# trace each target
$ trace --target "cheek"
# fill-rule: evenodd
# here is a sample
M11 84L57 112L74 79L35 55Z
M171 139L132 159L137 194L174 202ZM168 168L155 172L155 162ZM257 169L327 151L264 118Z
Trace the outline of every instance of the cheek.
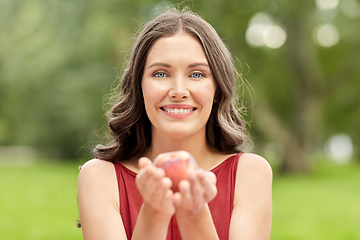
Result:
M147 108L152 107L148 105L151 104L155 104L159 102L160 102L163 97L165 91L164 90L160 88L158 84L155 84L150 81L146 81L145 79L142 84L142 90L144 99L145 107Z
M198 89L198 95L197 93L198 99L198 101L202 103L202 105L208 105L212 106L214 100L215 90L215 86L213 85L205 85Z

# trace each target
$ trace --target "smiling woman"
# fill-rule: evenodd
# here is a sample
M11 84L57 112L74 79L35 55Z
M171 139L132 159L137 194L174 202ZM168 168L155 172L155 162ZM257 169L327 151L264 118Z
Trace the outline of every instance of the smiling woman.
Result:
M81 170L78 183L80 217L82 226L84 239L154 239L158 240L217 239L270 239L272 170L266 160L257 155L241 152L240 147L246 139L245 130L245 121L235 106L235 83L238 75L234 66L231 55L212 26L197 15L187 10L180 11L172 9L161 14L144 26L137 37L119 86L120 93L118 101L110 111L109 125L114 137L113 143L108 146L99 145L94 151L95 158L86 163ZM164 170L155 166L152 161L160 154L179 150L188 152L195 158L198 168L187 171L187 177L178 183L165 176Z
M216 86L204 52L200 42L194 37L184 32L180 32L172 36L162 37L156 41L150 49L147 58L142 79L142 89L147 116L152 124L152 132L153 138L160 135L164 142L171 143L170 138L188 137L189 133L193 135L193 140L200 144L199 140L202 141L201 145L206 145L206 139L203 138L206 132L206 123L210 115L214 99ZM195 139L195 134L199 134L199 139Z
M210 145L216 149L229 153L236 153L240 151L239 147L246 139L245 130L246 124L239 111L244 107L240 106L237 110L234 102L235 84L238 74L234 65L231 54L225 46L211 25L195 14L185 11L176 14L176 10L170 10L159 16L141 29L135 42L119 86L119 100L109 112L109 125L115 137L114 143L106 147L100 145L94 150L95 156L106 160L137 158L143 155L150 145L151 141L151 124L145 111L142 89L142 80L148 53L152 46L158 39L171 36L180 31L194 37L201 46L200 50L206 57L205 61L199 62L194 61L187 67L192 68L202 65L203 72L214 79L216 86L212 111L207 126L207 139ZM168 74L165 70L172 67L169 63L157 61L149 64L147 68L163 66L164 70L160 72L153 72L154 75L166 77ZM187 46L183 46L179 51L187 50ZM193 54L189 53L189 58L193 59ZM177 57L176 53L172 58ZM167 49L162 52L166 53Z

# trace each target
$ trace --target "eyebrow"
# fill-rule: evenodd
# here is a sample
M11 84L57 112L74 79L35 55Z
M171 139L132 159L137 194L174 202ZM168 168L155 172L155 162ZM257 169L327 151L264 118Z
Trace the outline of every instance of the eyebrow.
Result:
M166 63L161 62L157 62L152 64L147 68L151 68L155 66L162 66L167 68L171 68L171 65Z
M189 63L188 68L193 68L199 66L204 66L208 68L210 68L208 64L203 62L197 62L195 63L190 64Z
M208 68L210 68L208 64L207 63L199 62L195 62L197 63L192 63L188 65L188 68L193 68L199 66L204 66ZM162 66L167 68L171 68L171 65L166 63L161 62L157 62L152 64L147 68L151 68L155 66Z

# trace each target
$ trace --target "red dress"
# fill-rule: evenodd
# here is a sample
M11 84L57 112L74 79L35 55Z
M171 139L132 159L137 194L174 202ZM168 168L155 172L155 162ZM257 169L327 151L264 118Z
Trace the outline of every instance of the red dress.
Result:
M236 175L238 163L241 153L230 157L220 164L211 170L217 176L217 183L218 195L208 204L211 212L214 224L220 240L228 240L230 222L233 206ZM120 163L115 162L114 165L117 177L119 190L120 211L126 233L128 239L131 239L137 218L141 207L143 203L142 198L136 187L135 181L136 173L130 170ZM174 216L170 223L166 240L181 240L180 233Z

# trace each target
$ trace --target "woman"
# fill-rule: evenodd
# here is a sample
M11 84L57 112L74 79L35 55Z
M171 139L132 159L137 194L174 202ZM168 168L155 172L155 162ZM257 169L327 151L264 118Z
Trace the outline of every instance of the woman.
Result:
M130 58L124 71L120 87L121 92L119 100L111 110L109 125L115 138L114 144L107 146L98 146L94 151L96 158L86 163L80 172L78 182L80 218L82 226L84 239L184 239L270 239L272 171L268 163L258 155L240 152L239 148L245 140L245 122L235 107L234 96L236 73L231 55L213 28L199 16L189 11L169 10L143 26L135 41ZM189 180L180 181L179 192L174 193L171 189L172 181L164 175L164 170L155 167L151 162L158 154L178 150L186 150L196 158L199 169L188 173Z

